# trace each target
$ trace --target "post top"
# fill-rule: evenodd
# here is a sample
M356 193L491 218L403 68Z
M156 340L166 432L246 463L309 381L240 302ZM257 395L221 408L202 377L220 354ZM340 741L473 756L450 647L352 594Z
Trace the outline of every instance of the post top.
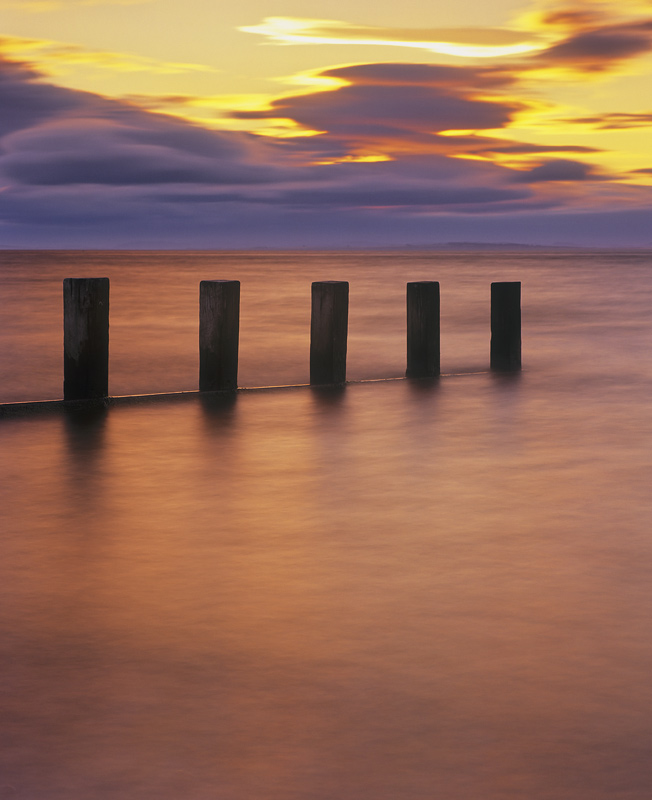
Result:
M83 281L105 282L109 282L109 277L70 277L68 278L64 278L64 283L68 282Z

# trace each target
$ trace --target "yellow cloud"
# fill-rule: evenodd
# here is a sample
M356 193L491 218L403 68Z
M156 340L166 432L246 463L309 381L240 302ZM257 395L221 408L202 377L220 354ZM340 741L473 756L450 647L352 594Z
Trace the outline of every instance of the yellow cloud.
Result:
M159 61L151 58L130 54L89 50L80 46L47 40L7 36L0 36L0 53L10 56L15 55L23 59L27 58L46 74L55 75L80 65L88 66L120 72L147 72L161 74L174 74L199 71L215 71L214 68L202 65Z
M470 58L485 57L496 57L526 53L546 48L547 42L536 32L495 28L461 28L424 30L353 25L342 21L291 18L287 17L267 17L260 25L240 27L241 31L263 35L272 41L281 44L347 44L392 46L422 49L441 54Z

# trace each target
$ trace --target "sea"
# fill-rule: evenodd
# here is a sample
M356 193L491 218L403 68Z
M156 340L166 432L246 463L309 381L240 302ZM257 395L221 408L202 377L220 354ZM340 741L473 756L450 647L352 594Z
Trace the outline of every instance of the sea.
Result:
M180 252L0 251L0 404L53 400L62 397L62 280L67 277L110 277L110 395L160 395L83 412L50 405L0 414L0 800L651 800L652 777L652 251L561 250ZM241 281L239 385L252 390L226 396L198 394L198 282L214 278ZM310 284L321 279L350 281L348 384L338 389L309 388ZM441 378L405 380L405 283L438 280L441 287ZM522 281L523 370L512 375L489 371L490 285L494 281Z

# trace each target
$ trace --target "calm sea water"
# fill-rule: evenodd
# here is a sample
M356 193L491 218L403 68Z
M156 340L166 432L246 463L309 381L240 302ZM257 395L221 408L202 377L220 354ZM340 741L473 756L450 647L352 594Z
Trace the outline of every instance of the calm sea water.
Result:
M434 382L353 383L340 392L296 388L241 394L231 402L187 397L177 401L117 407L98 415L45 414L0 420L0 798L35 800L642 800L652 797L652 253L44 253L1 253L0 401L61 397L61 280L71 275L111 278L111 394L129 394L196 389L198 281L230 277L242 281L240 385L259 386L307 382L310 281L341 278L351 281L349 378L401 377L405 368L404 294L406 280L439 279L442 293L442 369L451 375ZM523 281L523 373L510 379L487 373L490 281Z

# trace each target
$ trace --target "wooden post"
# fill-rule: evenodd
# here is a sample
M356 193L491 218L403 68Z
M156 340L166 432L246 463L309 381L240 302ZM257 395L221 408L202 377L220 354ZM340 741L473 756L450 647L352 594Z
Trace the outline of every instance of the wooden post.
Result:
M411 378L436 377L440 375L440 282L429 281L407 282L407 365L406 376Z
M63 282L64 322L64 400L94 399L108 397L109 307L109 278L66 278Z
M310 346L310 385L341 384L346 382L346 364L348 319L349 283L341 281L324 281L312 283L311 339Z
M491 342L490 365L492 370L503 371L517 371L521 369L521 282L498 282L491 284Z
M199 343L200 356L199 391L235 390L237 386L239 328L240 282L233 280L210 280L200 282L200 310Z

